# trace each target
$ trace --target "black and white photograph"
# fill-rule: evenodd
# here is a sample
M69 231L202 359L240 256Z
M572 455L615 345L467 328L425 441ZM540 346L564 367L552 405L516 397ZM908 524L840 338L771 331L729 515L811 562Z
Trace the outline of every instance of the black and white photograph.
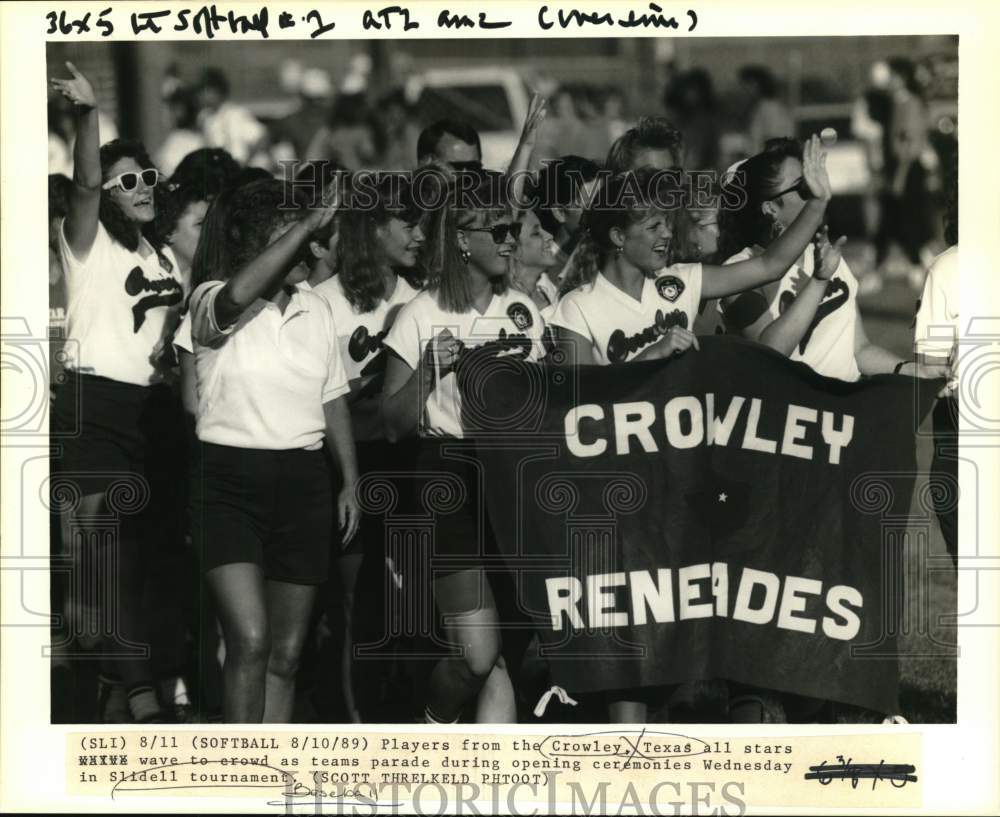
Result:
M1000 320L996 313L996 97L988 95L997 12L960 0L952 11L848 1L840 12L771 5L627 3L257 3L14 4L3 15L3 450L2 810L312 813L748 813L766 808L931 810L954 807L988 814L998 741L997 384ZM47 234L48 288L36 275Z
M52 721L92 723L416 723L620 722L809 723L952 722L955 718L955 648L928 623L955 604L955 559L957 497L953 349L923 329L957 323L958 42L955 36L475 42L49 44L50 330L64 340L53 365L54 506L52 555L68 567L54 582ZM910 628L885 570L923 573L927 621ZM894 537L885 536L884 515L899 516ZM891 484L877 472L913 471Z

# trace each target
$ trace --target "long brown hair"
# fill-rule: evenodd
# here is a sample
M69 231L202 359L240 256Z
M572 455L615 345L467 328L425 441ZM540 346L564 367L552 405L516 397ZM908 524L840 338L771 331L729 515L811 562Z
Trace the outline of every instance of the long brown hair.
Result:
M473 185L466 179L450 182L440 205L431 211L427 224L427 242L425 246L425 265L427 276L427 289L434 293L443 309L450 312L465 313L472 307L473 297L469 282L468 265L462 256L457 233L464 228L485 226L492 220L508 211L506 177L501 173L485 170L464 170L459 173L473 174ZM504 294L508 288L507 275L491 279L491 287L494 294Z

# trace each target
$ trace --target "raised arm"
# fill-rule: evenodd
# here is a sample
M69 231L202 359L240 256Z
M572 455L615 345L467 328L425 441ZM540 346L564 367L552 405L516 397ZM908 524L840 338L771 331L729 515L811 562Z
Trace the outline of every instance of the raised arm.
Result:
M785 355L790 355L807 331L824 296L829 280L836 271L841 259L840 249L846 239L842 236L834 245L829 243L826 226L816 236L816 255L813 275L804 282L791 305L776 319L765 325L754 339Z
M65 224L65 236L70 249L77 258L84 259L88 256L97 234L102 176L99 151L100 145L96 96L89 80L70 62L65 62L72 79L51 79L52 86L75 106L76 128L73 181Z
M826 169L826 153L822 150L819 138L814 134L805 145L803 159L803 176L813 196L805 205L795 220L760 256L744 261L724 266L705 265L702 269L702 299L716 298L756 287L779 278L792 266L806 248L823 221L827 205L832 195Z
M531 99L517 147L506 174L514 180L511 190L511 199L516 204L521 201L526 178L530 168L530 161L536 145L538 130L547 112L547 100L536 92Z
M286 273L288 265L312 234L327 224L333 217L339 204L335 201L312 211L251 261L231 276L214 301L216 325L221 328L229 327L237 321L242 313L259 297L273 288Z

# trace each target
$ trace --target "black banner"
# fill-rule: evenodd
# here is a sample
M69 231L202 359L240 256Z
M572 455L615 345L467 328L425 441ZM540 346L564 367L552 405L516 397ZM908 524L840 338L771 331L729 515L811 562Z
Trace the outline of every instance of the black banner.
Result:
M885 713L898 711L893 622L901 602L895 576L901 541L885 534L887 519L905 517L913 494L915 428L933 403L936 383L886 374L854 384L828 379L763 347L730 338L705 337L701 348L669 361L602 367L533 366L509 360L481 361L460 371L465 426L475 439L484 470L490 516L499 544L516 576L521 599L535 619L555 683L572 692L624 689L715 678L863 706Z

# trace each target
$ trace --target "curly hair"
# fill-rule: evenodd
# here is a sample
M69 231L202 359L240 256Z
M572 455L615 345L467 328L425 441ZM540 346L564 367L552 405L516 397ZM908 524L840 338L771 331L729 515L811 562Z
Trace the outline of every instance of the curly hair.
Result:
M375 175L363 174L354 178L352 188L348 194L349 206L340 212L338 228L341 236L337 249L337 264L340 282L347 300L358 313L372 312L386 295L386 286L382 271L383 262L377 230L396 218L412 225L421 221L421 215L412 198L409 186L402 173L381 173ZM367 199L363 203L370 206L361 206L362 195Z
M722 204L719 215L719 258L724 260L755 244L767 246L777 234L777 223L773 217L763 212L762 205L779 191L782 164L789 158L802 159L802 145L797 140L786 138L768 140L763 152L749 158L740 165L731 179L722 186Z
M679 207L668 207L664 194L671 197L681 190L673 176L652 168L624 171L607 180L596 193L582 218L583 236L572 257L572 262L561 287L561 294L592 283L608 259L619 251L609 235L612 229L626 230L630 225L639 223L648 217L654 209L667 213L674 233Z
M100 195L99 210L99 220L113 239L130 251L134 252L139 249L140 238L144 235L158 253L162 249L163 241L158 238L156 231L151 225L144 226L127 217L111 196L111 191L102 188ZM131 158L143 169L155 167L142 143L133 140L117 139L100 146L100 162L103 180L107 181L112 167L123 158ZM154 207L159 205L156 187L152 192Z
M683 135L664 117L641 117L635 127L629 129L614 142L610 149L604 166L615 175L633 169L636 158L641 151L650 149L659 150L670 150L678 160L683 154Z
M291 192L283 182L273 179L262 179L243 186L227 189L216 197L207 211L192 266L192 282L195 287L207 280L226 280L264 250L274 229L302 217L303 209L296 204Z
M502 173L482 169L461 171L472 176L473 184L458 187L454 181L449 183L438 207L433 208L427 221L424 261L428 290L435 293L442 307L448 312L463 313L471 308L473 301L466 264L462 256L458 240L458 232L464 228L484 226L497 217L509 212L506 178ZM504 294L508 288L508 277L504 275L491 280L493 294ZM428 200L421 195L419 201Z

